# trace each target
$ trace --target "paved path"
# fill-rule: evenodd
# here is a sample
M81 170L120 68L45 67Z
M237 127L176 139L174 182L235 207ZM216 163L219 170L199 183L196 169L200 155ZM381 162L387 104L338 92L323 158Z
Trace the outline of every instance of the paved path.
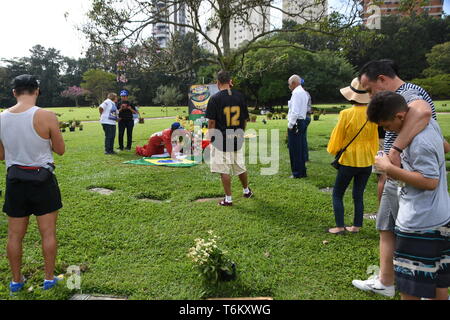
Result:
M174 119L177 117L173 116L171 117L165 117L149 118L144 118L144 120L153 120L170 119ZM88 123L99 122L99 120L84 120L80 122L84 123Z

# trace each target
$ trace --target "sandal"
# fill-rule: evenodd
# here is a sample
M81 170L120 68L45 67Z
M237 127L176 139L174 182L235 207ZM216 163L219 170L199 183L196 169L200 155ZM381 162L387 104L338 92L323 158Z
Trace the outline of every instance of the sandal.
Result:
M346 233L346 229L344 226L344 230L336 232L331 232L329 231L333 228L327 228L326 231L327 233L335 235L342 235Z
M352 231L348 229L352 227L347 227L346 225L345 229L347 232L354 233L355 234L360 232L360 229L357 230L359 231Z

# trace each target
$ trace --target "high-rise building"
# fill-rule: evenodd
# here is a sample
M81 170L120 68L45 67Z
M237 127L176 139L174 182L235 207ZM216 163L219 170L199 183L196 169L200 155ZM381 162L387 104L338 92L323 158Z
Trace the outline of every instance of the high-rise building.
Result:
M154 5L156 9L161 15L166 22L159 22L153 25L153 29L152 36L157 40L159 47L165 48L167 45L170 38L170 34L178 31L179 33L184 34L186 33L186 27L178 26L172 23L187 24L188 22L188 18L186 14L185 4L173 4L167 5L166 1L158 1L154 0Z
M371 10L369 12L368 7L373 4L379 7L381 16L386 15L401 15L405 16L411 14L408 12L400 11L400 0L377 1L371 0L361 0L360 2L363 7L362 18L366 21L368 17L375 13ZM418 14L424 13L424 12L431 16L438 18L441 18L443 14L443 8L444 0L427 0L424 5L420 5L422 1L417 1L417 5L411 10Z
M283 21L288 20L294 21L299 24L302 24L308 21L314 21L318 19L327 15L328 11L328 1L321 2L321 3L317 5L316 0L283 0L282 7L284 11L293 14L298 14L295 16L290 16L287 14L283 13L282 18Z
M245 22L240 18L233 19L230 24L230 49L236 49L246 41L250 41L265 31L269 31L274 21L270 21L273 13L269 7L256 7L249 10ZM282 13L282 20L292 20L299 24L309 20L315 20L327 14L328 10L327 0L321 5L317 5L315 0L283 0L282 5L282 10L288 12L299 15L292 17ZM219 32L217 28L209 28L207 35L212 39L216 39ZM204 48L211 52L215 52L215 49L213 45L204 39L203 38L202 44ZM211 10L206 9L205 12L210 14ZM223 49L223 45L221 42L221 46Z
M231 20L230 25L230 38L229 36L230 49L237 49L243 42L252 40L256 36L270 29L269 7L264 8L258 7L250 9L244 20L241 18L235 18ZM219 33L219 28L207 26L207 36L211 39L216 39ZM215 52L216 48L209 42L204 39L202 41L202 46L210 52ZM211 14L212 10L206 10L206 14ZM219 43L222 50L223 50L223 43Z

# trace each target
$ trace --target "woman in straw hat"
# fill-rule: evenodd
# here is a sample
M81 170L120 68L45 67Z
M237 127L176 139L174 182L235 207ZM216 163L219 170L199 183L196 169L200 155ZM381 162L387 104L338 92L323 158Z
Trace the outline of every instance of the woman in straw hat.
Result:
M342 149L348 146L338 161L340 165L338 171L333 191L333 205L336 223L336 227L326 230L330 233L335 234L342 234L348 231L354 233L358 233L363 223L363 213L364 207L363 196L366 185L372 170L372 166L378 149L378 136L377 125L367 121L367 114L366 116L367 105L370 99L368 93L364 90L359 82L358 78L354 78L349 87L342 88L340 91L345 98L352 103L352 107L341 112L340 113L338 122L331 135L327 149L330 154L336 155ZM343 197L346 190L353 179L354 219L352 227L346 227L344 223L344 212Z

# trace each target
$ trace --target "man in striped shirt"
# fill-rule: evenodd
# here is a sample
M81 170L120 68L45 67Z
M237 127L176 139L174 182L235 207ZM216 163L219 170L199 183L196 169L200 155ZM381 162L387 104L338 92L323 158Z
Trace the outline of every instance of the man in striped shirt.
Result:
M384 149L393 164L399 167L401 163L400 154L411 142L416 135L426 128L431 118L437 119L434 104L428 93L422 88L411 83L406 83L399 77L398 68L392 60L383 59L369 62L362 67L359 76L360 81L365 90L372 96L381 91L390 91L395 92L403 96L408 104L409 110L400 133L386 131ZM374 292L391 297L395 295L393 258L395 247L395 222L398 210L398 196L397 192L398 186L397 182L388 177L385 183L378 213L376 226L380 233L380 274L367 280L353 280L353 285L361 290Z

